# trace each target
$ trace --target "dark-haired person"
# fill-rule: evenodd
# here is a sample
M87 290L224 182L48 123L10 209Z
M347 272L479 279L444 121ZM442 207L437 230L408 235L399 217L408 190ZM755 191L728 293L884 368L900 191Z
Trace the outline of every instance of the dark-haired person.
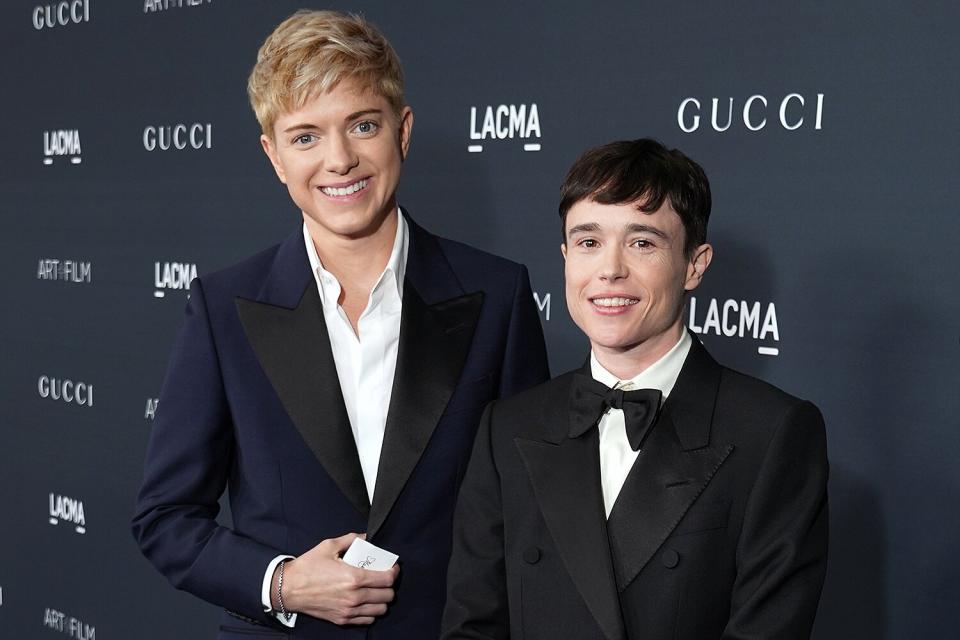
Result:
M173 351L152 432L132 529L145 555L174 585L223 608L219 638L384 639L431 638L439 634L456 490L463 476L483 406L492 399L528 388L548 378L544 341L525 267L429 233L398 207L396 192L411 138L413 114L404 99L400 61L383 35L362 17L331 11L299 11L279 25L263 43L248 83L249 98L262 128L261 145L303 217L285 240L236 265L193 281L184 325ZM399 556L401 563L386 571L363 570L340 558L359 535ZM227 489L233 518L228 526L217 522L218 500Z
M712 199L704 170L680 152L646 139L610 144L588 151L573 165L562 188L561 213L567 302L570 315L590 340L591 354L586 366L512 398L495 402L486 410L458 501L443 627L445 639L504 638L742 640L809 638L825 573L827 550L827 461L823 420L814 405L718 364L681 323L685 295L699 285L714 253L705 236Z

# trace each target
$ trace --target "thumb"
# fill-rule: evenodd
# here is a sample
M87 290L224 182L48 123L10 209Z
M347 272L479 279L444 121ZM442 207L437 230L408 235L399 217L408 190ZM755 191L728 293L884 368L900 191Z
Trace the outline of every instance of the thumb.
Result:
M335 554L339 556L348 549L355 539L362 536L361 534L353 533L349 533L330 540L332 544Z

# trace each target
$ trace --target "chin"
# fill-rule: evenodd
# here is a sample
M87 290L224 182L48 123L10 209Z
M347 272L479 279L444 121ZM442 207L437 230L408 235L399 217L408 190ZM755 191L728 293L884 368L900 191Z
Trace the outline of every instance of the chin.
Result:
M343 212L333 215L326 215L319 218L313 217L314 221L321 226L338 235L345 236L359 236L369 232L377 227L381 219L375 216L370 216L363 213L352 213Z
M636 346L640 342L631 336L602 334L598 335L588 336L593 344L595 344L605 349L613 351L626 351Z
M624 341L617 341L619 342L602 343L600 342L596 343L605 349L611 352L617 352L619 353L628 352L636 347L641 343Z

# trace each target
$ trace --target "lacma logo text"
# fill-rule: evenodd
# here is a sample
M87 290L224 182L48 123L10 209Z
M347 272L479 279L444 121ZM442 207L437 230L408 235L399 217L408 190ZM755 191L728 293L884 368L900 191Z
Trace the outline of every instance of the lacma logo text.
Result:
M155 262L155 289L154 296L159 298L164 297L166 290L173 290L188 291L192 280L197 277L197 266L193 263L165 262Z
M61 130L49 130L43 132L43 164L48 166L53 164L57 157L68 159L70 163L75 165L82 163L80 133L77 129Z
M549 321L551 317L551 293L546 293L542 296L537 292L533 292L534 301L539 310L544 316L545 321Z
M523 150L533 152L541 150L540 140L541 136L539 113L536 103L529 104L488 106L470 108L470 141L519 139L524 141ZM467 146L470 153L478 153L484 150L483 143L473 142ZM478 109L483 112L479 115Z
M727 299L721 302L714 298L708 300L705 310L699 305L697 297L691 296L689 300L689 316L688 325L690 330L698 334L714 334L718 336L746 338L763 341L771 340L775 343L779 343L779 331L775 304L771 302L764 307L758 300L750 303L744 300ZM757 347L758 353L762 355L779 355L779 347L762 345Z
M49 523L52 525L58 525L61 521L73 524L76 532L83 535L86 531L83 501L57 494L49 493Z

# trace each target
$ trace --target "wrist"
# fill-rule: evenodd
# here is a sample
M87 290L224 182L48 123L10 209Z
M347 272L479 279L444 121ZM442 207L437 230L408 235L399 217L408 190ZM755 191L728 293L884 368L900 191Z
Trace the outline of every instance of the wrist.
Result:
M290 594L291 590L290 585L290 566L293 559L287 558L280 561L275 568L272 577L270 591L270 601L271 607L275 612L280 614L289 620L294 612L291 605Z
M268 592L269 596L269 602L271 610L275 611L279 611L279 604L277 601L277 595L279 571L280 565L282 564L282 560L274 567Z

